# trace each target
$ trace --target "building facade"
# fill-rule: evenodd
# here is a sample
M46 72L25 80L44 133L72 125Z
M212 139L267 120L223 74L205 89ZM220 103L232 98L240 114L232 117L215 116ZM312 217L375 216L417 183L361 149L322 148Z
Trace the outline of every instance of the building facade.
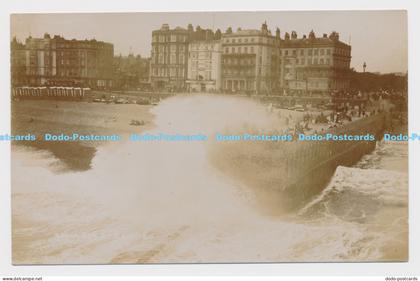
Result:
M251 29L243 30L239 27L235 33L229 27L223 35L218 29L215 33L209 29L203 29L197 26L195 32L191 24L187 29L178 27L170 30L169 25L164 24L161 29L152 32L152 50L150 76L151 85L154 90L175 91L220 91L228 93L256 94L269 95L293 95L297 94L314 95L324 95L336 91L349 91L351 51L351 46L339 40L339 34L335 32L317 38L312 30L308 36L298 37L296 32L286 33L282 38L278 27L273 35L264 22L260 29Z
M130 53L128 56L123 56L121 55L114 57L114 80L113 84L114 88L124 90L134 90L138 89L143 90L149 90L150 86L149 80L150 74L149 72L150 68L150 58L144 58L139 55L136 56Z
M232 32L229 28L222 36L223 47L222 64L223 88L224 92L240 92L252 94L267 94L277 90L279 86L278 79L280 74L279 57L280 31L276 30L276 36L271 35L271 31L269 31L265 22L259 30L242 30L239 28L236 32Z
M187 91L192 92L215 92L221 89L221 40L211 40L194 41L189 44L188 51L188 55L187 86Z
M188 61L188 47L190 32L186 29L178 27L171 29L168 24L163 24L161 28L152 32L152 47L150 69L150 79L152 88L156 90L161 90L178 91L186 88L186 84Z
M26 59L26 54L25 45L17 41L14 37L11 43L11 83L14 87L15 85L19 86L26 85L27 75L26 68L27 70Z
M280 50L282 58L282 69L281 84L286 94L317 94L321 95L328 94L334 91L345 91L349 89L350 83L350 76L351 46L339 41L339 34L333 31L329 36L325 34L321 37L316 37L312 30L308 37L304 36L298 39L296 32L292 32L291 36L286 33L284 39L281 44Z
M15 38L11 43L11 63L12 85L17 86L78 86L103 89L112 87L113 71L113 45L109 43L93 40L68 40L60 36L51 37L46 33L43 38L36 38L28 37L24 44L19 42Z

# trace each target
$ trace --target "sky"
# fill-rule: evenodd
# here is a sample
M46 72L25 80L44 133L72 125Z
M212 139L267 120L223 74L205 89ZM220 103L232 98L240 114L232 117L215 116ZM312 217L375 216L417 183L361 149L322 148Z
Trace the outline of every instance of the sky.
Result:
M399 10L379 10L377 11L281 11L259 12L196 12L174 13L83 13L27 14L11 14L11 38L15 36L19 40L23 42L29 35L33 37L41 37L47 32L51 35L60 35L68 39L94 39L113 43L115 55L121 54L126 55L130 52L146 57L150 56L152 30L159 29L163 23L169 24L171 28L178 26L186 28L190 22L195 28L198 24L203 28L219 28L224 32L229 26L236 30L239 26L243 29L259 29L265 20L274 35L277 26L281 31L281 38L287 32L296 31L299 38L313 30L318 37L336 30L340 35L340 40L352 45L352 55L351 66L360 72L365 61L367 65L366 71L386 73L393 72L406 72L408 63L407 15L405 11Z

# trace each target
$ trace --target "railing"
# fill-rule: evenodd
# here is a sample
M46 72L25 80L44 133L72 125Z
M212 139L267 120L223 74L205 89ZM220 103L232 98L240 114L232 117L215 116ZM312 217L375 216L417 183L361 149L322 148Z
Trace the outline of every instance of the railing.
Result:
M90 88L63 87L13 87L12 90L12 98L17 99L83 99L86 95L86 94L90 92Z

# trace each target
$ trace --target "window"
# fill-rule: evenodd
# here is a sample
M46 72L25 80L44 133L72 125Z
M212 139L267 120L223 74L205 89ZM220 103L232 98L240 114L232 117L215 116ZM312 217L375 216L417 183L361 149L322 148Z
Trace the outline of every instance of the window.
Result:
M284 53L285 56L289 55L288 54L288 50L285 50Z
M318 55L318 49L315 49L314 51L314 55Z
M232 47L232 53L235 53L235 47Z
M229 52L229 48L227 47L225 47L225 53L228 54Z
M244 47L244 53L247 53L248 52L248 48L246 47Z
M323 49L320 50L320 55L324 55L325 50Z
M170 63L172 64L176 64L176 55L174 54L172 54L170 58Z
M331 49L327 49L327 55L330 55L331 53Z
M296 56L297 52L296 50L293 50L293 56Z
M313 54L313 50L311 49L308 50L308 55L312 55Z
M232 39L232 43L235 43L237 41L234 39Z
M254 47L250 47L251 53L254 53Z

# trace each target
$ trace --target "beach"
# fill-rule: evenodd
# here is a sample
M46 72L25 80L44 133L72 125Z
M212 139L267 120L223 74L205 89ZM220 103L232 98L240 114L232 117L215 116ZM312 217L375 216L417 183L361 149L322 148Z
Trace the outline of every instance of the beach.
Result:
M51 142L47 142L43 141L43 134L66 134L70 135L74 133L82 135L87 134L108 135L117 134L122 136L122 141L127 140L128 134L142 132L153 127L153 115L149 110L154 106L148 105L124 104L113 104L82 102L43 100L22 100L18 102L12 102L11 113L12 119L11 121L12 135L20 135L33 134L37 136L37 141L27 141L13 142L13 145L23 146L38 150L50 152L60 162L53 164L57 170L64 171L81 171L88 170L97 148L104 145L112 145L112 142L100 141L87 141L65 142L61 141ZM132 120L144 121L144 125L140 126L136 126L130 125Z

